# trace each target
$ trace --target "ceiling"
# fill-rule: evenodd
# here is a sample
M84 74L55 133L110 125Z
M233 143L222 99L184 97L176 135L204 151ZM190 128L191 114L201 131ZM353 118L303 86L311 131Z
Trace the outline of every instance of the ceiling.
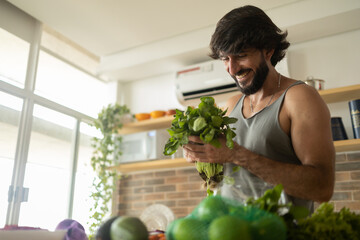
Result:
M129 81L146 78L175 71L185 66L209 60L207 56L208 50L208 44L216 23L222 16L232 9L243 5L250 4L260 7L267 13L280 28L288 30L291 43L298 42L360 28L360 1L355 0L252 0L140 0L9 0L7 1L39 20L82 47L100 59L98 74L109 80Z

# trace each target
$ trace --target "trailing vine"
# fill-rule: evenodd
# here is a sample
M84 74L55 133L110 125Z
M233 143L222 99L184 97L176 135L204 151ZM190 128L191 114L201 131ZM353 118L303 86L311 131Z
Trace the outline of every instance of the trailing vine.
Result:
M93 125L96 129L100 130L102 134L102 138L94 137L92 140L92 147L94 148L93 155L91 159L91 165L97 176L92 181L93 191L90 196L94 200L94 204L90 209L90 216L91 220L90 225L90 239L92 239L96 231L101 224L111 211L109 208L116 185L116 183L120 176L114 169L110 169L110 167L115 165L115 160L122 154L118 147L122 141L121 136L117 134L123 125L123 116L130 113L130 110L124 105L122 106L116 103L114 104L110 104L102 109L102 111L98 114L98 118L94 120Z

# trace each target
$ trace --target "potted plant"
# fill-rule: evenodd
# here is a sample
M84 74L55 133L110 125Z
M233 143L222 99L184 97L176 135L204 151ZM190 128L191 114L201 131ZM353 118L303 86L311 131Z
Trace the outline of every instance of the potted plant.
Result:
M121 136L116 133L123 127L124 120L131 118L130 111L125 105L122 106L116 103L114 104L110 104L102 109L102 111L98 114L98 118L94 120L93 124L101 133L103 137L94 137L92 140L92 147L94 148L93 155L91 159L91 165L96 174L92 184L93 188L93 191L90 197L94 200L94 204L90 210L90 216L91 220L90 227L90 240L98 228L104 220L104 218L109 216L110 210L110 204L113 196L113 192L116 187L116 183L121 176L115 169L111 169L110 167L115 165L115 161L122 154L118 147L122 141Z

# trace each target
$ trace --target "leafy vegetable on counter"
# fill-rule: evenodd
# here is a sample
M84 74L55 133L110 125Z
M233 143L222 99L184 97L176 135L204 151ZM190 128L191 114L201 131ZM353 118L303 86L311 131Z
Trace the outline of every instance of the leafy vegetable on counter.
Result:
M288 239L295 240L360 240L360 215L350 211L348 208L342 208L339 212L335 212L333 204L326 202L321 204L311 216L311 217L299 220L295 228L290 228L288 232Z
M224 111L216 107L214 98L210 97L200 97L201 102L197 108L188 107L186 111L176 110L175 118L172 122L172 126L168 130L170 137L165 146L164 151L164 155L171 155L175 153L179 147L183 146L189 142L188 138L190 135L199 136L202 141L210 144L216 147L222 147L219 138L223 134L226 139L226 146L232 149L234 144L232 139L237 135L229 125L236 122L238 119L225 116L227 110ZM206 182L208 187L208 192L211 196L211 191L209 187L212 182L220 182L223 178L223 168L221 164L213 163L204 163L196 162L196 167L199 173Z
M279 200L283 189L282 185L277 185L273 188L266 191L263 196L255 200L254 198L249 198L246 203L247 206L253 206L282 217L287 226L287 240L360 240L360 215L350 211L348 208L342 208L339 212L335 212L333 204L324 201L311 216L309 212L306 208L290 204L280 204Z

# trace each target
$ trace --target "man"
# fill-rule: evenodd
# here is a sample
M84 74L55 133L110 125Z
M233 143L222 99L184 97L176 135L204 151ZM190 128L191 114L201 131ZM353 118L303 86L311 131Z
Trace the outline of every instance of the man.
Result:
M221 138L222 148L216 148L209 144L203 144L199 137L193 136L189 137L189 144L184 146L184 154L187 161L193 162L197 161L223 163L225 176L231 177L235 180L235 184L222 184L221 195L245 201L249 197L261 197L265 191L277 184L282 184L285 192L282 197L283 202L291 202L295 205L306 206L312 213L313 209L313 201L320 202L328 201L332 197L334 184L334 166L335 152L332 140L329 109L315 89L299 81L282 76L275 70L275 66L285 55L285 51L290 45L286 40L287 32L282 32L261 9L251 6L244 6L231 11L218 22L210 43L211 58L223 60L227 72L232 76L242 93L230 99L227 104L229 116L238 118L238 122L232 125L236 130L234 148L230 149L225 146L225 139ZM239 171L233 172L233 166L241 166Z

